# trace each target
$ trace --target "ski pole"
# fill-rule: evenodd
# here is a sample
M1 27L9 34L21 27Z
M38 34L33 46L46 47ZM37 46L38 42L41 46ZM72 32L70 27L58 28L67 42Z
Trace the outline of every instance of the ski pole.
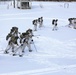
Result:
M37 49L34 43L34 42L33 40L33 44L36 51L37 53Z
M35 36L33 37L40 38L36 36Z

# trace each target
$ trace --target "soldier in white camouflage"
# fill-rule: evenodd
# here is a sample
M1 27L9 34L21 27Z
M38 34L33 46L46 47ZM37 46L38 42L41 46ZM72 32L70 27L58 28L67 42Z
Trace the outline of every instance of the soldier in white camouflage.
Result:
M18 42L17 41L19 37L18 34L18 28L17 27L13 28L13 26L10 32L6 37L7 42L8 40L8 45L4 52L5 54L9 53L9 51L11 48L13 53L14 51L15 46L18 46Z
M39 17L41 18L38 18L39 28L43 26L43 17Z
M32 52L31 47L31 45L29 37L29 33L25 32L21 34L20 37L20 44L21 44L15 51L13 55L13 56L16 55L17 51L18 52L20 57L22 57L24 52L25 52L25 48L28 47L29 52Z
M52 20L53 30L52 28L53 31L58 29L57 25L59 25L57 23L58 19L54 19Z
M34 31L37 31L37 26L38 20L36 19L32 21L32 22L34 26Z

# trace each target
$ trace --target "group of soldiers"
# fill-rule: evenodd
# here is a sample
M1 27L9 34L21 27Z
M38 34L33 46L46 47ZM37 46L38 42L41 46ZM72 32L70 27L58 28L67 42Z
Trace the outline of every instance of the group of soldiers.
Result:
M31 45L33 42L32 36L33 37L34 36L33 33L32 29L25 30L27 31L22 33L19 32L17 27L12 27L12 29L11 29L9 34L6 36L6 40L8 41L8 45L4 52L5 54L9 54L7 53L12 52L12 55L15 56L18 51L19 56L22 57L26 46L28 47L29 52L32 52ZM11 50L13 51L10 51Z
M34 26L34 31L37 31L37 28L39 24L39 28L43 27L43 17L40 17L40 18L33 20L32 23ZM58 23L58 19L54 19L52 20L53 30L52 28L53 31L58 29L57 25L58 25L57 21Z
M24 52L25 52L25 47L28 47L29 52L32 52L31 45L32 44L34 44L34 42L32 38L34 35L33 34L33 30L31 29L26 30L26 32L20 33L18 29L18 27L12 27L10 30L10 31L6 37L6 39L8 42L8 44L4 52L6 54L10 53L11 51L12 53L12 54L14 57L17 53L18 51L18 55L21 57L22 57ZM37 27L39 23L39 28L42 27L43 23L43 17L41 17L35 20L33 20L34 30L35 31L37 31Z
M38 24L40 29L43 25L43 17L40 17L40 18L33 20L32 23L34 26L34 31L37 31L37 25L38 27Z
M18 51L20 57L22 57L26 46L28 47L29 52L32 52L31 46L32 42L33 44L34 42L32 38L34 35L33 34L33 30L31 29L26 30L26 32L21 33L18 31L18 27L12 27L10 30L10 34L9 32L7 36L6 37L7 42L8 40L8 45L4 52L6 54L8 54L10 51L11 49L12 51L11 50L12 54L14 57ZM43 17L41 17L32 21L34 26L34 31L37 31L37 26L39 23L39 28L43 26ZM69 27L73 26L76 30L76 18L70 18L68 19L69 23ZM57 25L58 25L57 21L58 23L58 19L54 19L52 20L53 30L52 28L53 31L58 29Z
M68 26L69 27L76 29L76 18L68 18L69 23ZM53 31L58 29L57 24L58 26L58 19L54 19L52 20L53 30L52 28Z

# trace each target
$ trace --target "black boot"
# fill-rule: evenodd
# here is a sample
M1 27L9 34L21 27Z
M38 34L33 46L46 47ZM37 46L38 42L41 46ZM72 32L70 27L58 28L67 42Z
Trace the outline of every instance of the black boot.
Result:
M24 55L19 55L19 57L22 57Z
M26 52L24 51L23 49L22 53Z
M29 50L29 52L32 52L32 50Z
M13 56L16 56L16 54L13 54Z
M14 52L14 50L11 51Z

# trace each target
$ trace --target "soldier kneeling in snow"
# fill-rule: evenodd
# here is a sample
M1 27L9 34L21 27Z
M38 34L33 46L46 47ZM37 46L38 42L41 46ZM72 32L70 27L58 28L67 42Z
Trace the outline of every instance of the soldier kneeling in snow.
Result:
M59 29L57 27L57 23L58 19L53 19L52 21L52 25L54 25L53 30L52 28L53 31Z

